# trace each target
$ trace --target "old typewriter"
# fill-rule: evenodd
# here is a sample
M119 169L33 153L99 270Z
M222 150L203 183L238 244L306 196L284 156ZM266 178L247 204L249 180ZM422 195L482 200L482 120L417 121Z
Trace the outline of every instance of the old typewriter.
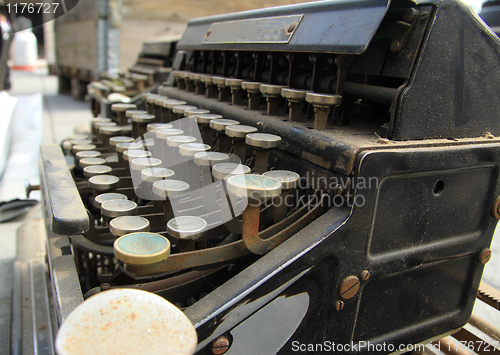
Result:
M75 166L70 170L59 146L42 145L40 162L48 245L48 259L57 327L62 325L58 340L60 354L65 354L68 339L105 353L102 343L84 338L105 307L85 318L91 323L72 322L72 331L63 330L78 306L117 290L129 289L154 292L180 309L196 331L195 350L197 354L277 354L329 352L376 354L406 351L405 344L428 343L460 328L469 321L500 210L500 120L500 41L465 4L455 1L355 0L314 2L191 20L177 47L172 71L165 83L133 103L112 105L112 117L94 117L91 136L69 136L66 154L74 158ZM119 321L95 328L101 333ZM167 313L159 312L156 319L168 318Z
M167 79L171 69L176 46L179 38L175 36L171 36L145 42L135 64L129 68L127 72L106 72L100 73L100 80L91 82L87 87L87 100L89 101L92 113L96 117L98 116L107 117L112 115L111 108L111 103L122 102L135 102L141 97L137 95L147 90L156 90L157 86Z

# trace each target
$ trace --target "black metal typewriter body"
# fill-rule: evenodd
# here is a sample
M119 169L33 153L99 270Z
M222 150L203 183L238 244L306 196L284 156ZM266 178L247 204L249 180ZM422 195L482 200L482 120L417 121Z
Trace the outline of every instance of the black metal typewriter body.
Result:
M272 220L272 201L261 205L259 233L253 240L242 237L245 221L235 217L235 225L220 223L213 226L211 238L184 251L166 231L163 213L135 195L127 171L122 170L118 191L139 204L137 213L150 221L152 231L172 239L173 251L159 274L138 275L113 258L113 238L99 222L99 210L92 204L93 194L80 168L70 173L57 146L41 147L41 167L47 224L49 261L59 325L85 297L111 288L130 287L155 292L180 307L195 326L198 336L197 354L214 354L214 342L224 337L226 354L292 354L311 344L351 344L337 352L375 354L405 351L404 345L431 341L462 327L470 317L483 271L482 254L489 247L498 218L500 136L500 41L465 4L455 1L322 1L191 20L178 44L171 75L157 91L157 101L137 97L134 103L156 117L155 122L192 130L181 126L163 100L178 100L281 138L279 146L270 152L267 170L287 170L301 175L294 202L283 220ZM121 169L105 142L94 136L94 144L113 169ZM258 154L248 147L241 162L256 171ZM223 137L212 135L208 143L214 151L223 151ZM208 211L196 209L197 216L208 217ZM201 127L201 139L209 128Z

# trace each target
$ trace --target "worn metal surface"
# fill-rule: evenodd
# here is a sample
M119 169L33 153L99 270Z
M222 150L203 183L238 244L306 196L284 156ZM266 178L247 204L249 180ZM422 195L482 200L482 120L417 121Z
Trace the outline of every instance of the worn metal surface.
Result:
M290 15L288 16L281 16L260 18L221 22L214 22L210 27L202 43L224 44L237 43L288 43L294 34L304 15Z
M500 136L500 129L497 118L500 105L496 87L500 81L500 44L497 38L473 12L471 8L464 3L452 1L443 1L431 15L432 21L429 31L429 36L422 49L422 55L416 64L414 76L398 100L398 113L394 122L392 136L397 140L422 139L451 137L455 138L481 136L488 132ZM414 113L418 111L420 119L416 119ZM436 95L445 91L446 95Z
M50 224L50 228L53 233L64 235L79 234L88 230L89 226L89 220L77 189L67 166L66 161L59 146L47 144L40 147L40 173L45 177L42 179L44 196L47 204Z
M177 46L179 50L197 49L202 45L205 49L215 50L219 49L242 50L248 49L266 51L292 51L342 53L362 53L372 38L388 8L388 0L373 0L369 1L358 1L316 2L312 4L302 4L285 6L261 10L255 10L243 13L238 13L191 20L187 28ZM213 23L236 21L244 19L258 19L289 16L299 14L304 16L295 30L293 36L288 43L251 43L251 48L247 42L226 44L228 40L219 44L206 42L205 37Z

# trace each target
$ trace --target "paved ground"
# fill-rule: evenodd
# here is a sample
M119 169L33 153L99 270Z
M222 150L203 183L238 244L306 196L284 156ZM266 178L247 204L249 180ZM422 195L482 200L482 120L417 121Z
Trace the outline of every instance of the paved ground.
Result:
M6 201L16 197L24 198L24 180L28 178L36 183L38 178L37 164L38 158L38 147L41 142L48 143L59 143L66 137L73 132L76 126L89 123L91 116L87 103L74 101L70 96L62 96L57 94L57 77L47 75L42 71L37 73L14 72L12 76L13 87L10 93L19 99L19 104L15 112L14 123L12 130L14 144L6 171L0 185L0 201ZM24 222L22 217L10 222L0 224L0 282L0 354L7 354L9 334L10 314L10 302L12 286L12 266L16 253L16 230ZM500 289L500 237L496 237L492 248L494 252L493 257L485 271L484 280L496 288ZM500 324L500 319L494 317L490 309L477 304L476 311L493 323ZM35 193L30 197L37 198Z

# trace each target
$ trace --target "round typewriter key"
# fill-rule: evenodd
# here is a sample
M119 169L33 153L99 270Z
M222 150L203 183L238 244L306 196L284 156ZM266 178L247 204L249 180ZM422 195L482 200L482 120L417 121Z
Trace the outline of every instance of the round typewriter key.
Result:
M172 205L169 200L178 196L180 196L188 192L190 188L189 184L183 181L177 180L172 180L168 179L166 180L159 180L153 183L152 191L154 196L155 196L154 201L155 207L158 209L163 209L164 218L166 222L175 217Z
M120 126L121 130L121 135L130 136L131 136L132 132L132 126L129 124L125 124L127 125L122 125Z
M94 126L97 131L102 127L117 126L117 124L109 119L105 119L104 121L100 121L95 123Z
M228 78L222 77L215 77L214 75L213 79L213 83L218 86L219 94L219 102L228 101L229 92L229 88L226 84L226 79Z
M200 114L196 115L196 122L200 125L201 134L203 143L208 144L212 144L214 137L214 132L213 130L209 128L210 122L211 121L215 119L223 119L223 116L215 114Z
M139 137L143 136L147 131L147 124L152 123L155 121L155 115L150 114L146 113L142 113L136 114L131 115L132 127L132 137L136 138Z
M261 83L255 82L243 82L242 85L242 89L246 90L247 91L248 101L248 109L251 110L259 110L262 96L260 92L260 87Z
M255 127L245 125L241 125L237 124L239 125L232 125L226 126L225 130L225 134L230 137L235 138L241 138L241 139L245 138L247 134L254 133L258 131L259 130Z
M286 190L291 189L296 187L298 182L300 178L300 175L292 171L284 170L272 170L274 171L269 171L262 174L264 176L265 176L276 179L277 180L282 183L282 188Z
M198 109L191 109L185 110L184 114L188 117L191 116L195 116L199 114L210 114L210 110L200 109L196 108Z
M111 105L111 110L115 112L125 112L128 110L135 110L137 106L135 104L117 103L116 103Z
M156 94L151 94L146 97L146 101L151 104L154 104L157 98L161 98L163 96Z
M174 176L174 171L170 169L164 168L155 167L153 168L147 168L142 170L141 173L141 180L147 182L153 183L159 180L162 180L170 178Z
M239 79L228 78L225 82L226 86L238 88L241 88L242 86L243 80Z
M222 163L226 163L229 159L229 155L228 155L224 153L214 152L210 152L202 151L204 152L199 152L194 155L194 161L198 166L211 167L217 164Z
M238 156L241 162L245 162L247 154L247 146L245 142L245 138L247 134L254 133L259 130L255 127L243 125L232 125L225 128L225 134L233 139L232 144L233 142L233 153Z
M189 78L192 80L201 80L201 74L197 73L189 73Z
M213 83L217 85L221 85L225 86L226 84L226 79L228 78L222 77L218 77L214 76L212 79Z
M122 128L118 126L111 126L109 127L103 127L99 128L99 134L104 144L108 147L109 147L109 139L114 136L118 136L122 135Z
M199 238L206 233L207 222L203 218L192 216L181 216L169 220L167 224L167 228L168 234L176 238L184 239L189 240L194 240Z
M98 208L100 209L102 204L105 202L115 200L127 200L127 196L123 194L119 193L104 193L99 195L94 198L94 205Z
M123 216L128 216L135 215L137 210L137 205L134 201L128 200L113 200L102 203L101 208L101 215L112 218Z
M101 153L98 151L92 150L88 150L90 151L81 151L76 153L75 156L76 159L79 160L86 158L97 158L101 156Z
M116 93L121 93L126 91L126 87L122 85L113 85L112 87L112 91L114 91Z
M182 179L186 179L193 191L199 189L201 186L200 174L201 174L200 168L195 164L192 158L196 153L201 152L205 152L211 149L209 145L201 143L186 143L179 146L179 154L185 157L187 157L185 163L185 176L182 175L182 171L179 171L178 178Z
M143 110L127 110L125 114L125 115L127 118L131 118L135 115L142 114L147 114L147 111Z
M245 136L245 140L247 144L251 146L256 148L269 149L278 147L278 146L281 141L281 137L272 134L262 133L251 133Z
M86 167L91 166L104 165L106 162L106 160L101 158L84 158L79 160L79 164L82 169Z
M260 91L260 89L261 83L257 82L242 82L242 85L241 85L244 90L251 91Z
M275 179L282 183L282 191L280 195L280 199L275 201L277 202L273 207L273 216L274 224L286 218L288 211L288 207L286 202L288 196L291 192L292 189L296 187L300 179L300 175L292 171L284 170L275 170L271 171L265 172L262 176L270 177Z
M119 185L119 178L115 176L111 175L96 175L89 178L89 183L91 188L96 191L105 191L114 189L118 187ZM107 167L105 166L100 165L96 167ZM90 168L91 167L87 167L86 169Z
M164 108L165 107L168 109L173 109L173 107L180 105L186 105L187 103L186 101L182 101L173 99L168 99L170 100L165 100L163 104L164 104Z
M227 189L230 195L234 195L241 198L247 198L249 202L246 206L243 212L242 229L242 238L249 249L253 251L254 243L251 242L257 237L258 239L260 220L260 205L266 200L280 195L282 186L280 182L272 178L260 175L236 175L228 178L226 183ZM253 252L260 253L255 251Z
M204 92L205 86L203 85L201 81L201 77L202 75L198 73L190 73L190 74L189 78L194 82L195 88L195 92L197 95L205 93Z
M217 95L217 86L214 84L212 75L201 75L200 81L204 83L205 85L206 91L205 89L205 94L207 98L215 98Z
M126 111L130 110L134 110L138 107L134 104L122 103L116 103L111 105L111 110L117 113L118 118L119 122L119 126L125 126L127 123L128 119L125 114ZM123 92L126 88L122 88L124 89ZM116 87L114 90L116 91Z
M134 138L125 136L114 136L116 137L111 137L109 140L109 145L113 151L116 151L116 145L120 143L132 143L134 140Z
M166 140L169 138L168 137L176 135L181 135L185 132L183 130L177 129L159 129L154 132L156 132L156 136L157 138Z
M314 129L323 129L327 128L328 117L330 113L330 109L332 106L336 106L340 104L343 98L339 95L331 95L312 93L306 93L306 101L312 104L314 108Z
M151 156L151 152L145 150L137 149L132 149L134 150L129 149L123 152L123 159L130 162L132 160L136 158L147 158Z
M167 179L168 180L160 180L153 183L153 193L157 196L163 199L175 197L188 192L190 187L189 184L183 181Z
M262 201L280 195L282 186L281 183L275 179L260 175L251 174L247 175L240 175L229 177L227 180L228 191L240 198L249 198L249 199Z
M140 113L142 114L135 114L131 116L132 120L132 122L141 123L152 123L156 117L153 115L145 113Z
M85 139L71 139L68 141L72 144L70 145L79 145L92 144L92 140L87 138Z
M109 122L113 121L109 118L96 117L91 119L91 124L93 124L93 125L99 122ZM88 138L87 136L86 138Z
M283 86L276 85L262 84L260 87L260 92L268 96L266 97L267 105L267 115L279 115L279 103L281 99L281 93Z
M62 147L65 153L66 156L71 150L72 146L72 145L69 140L64 140L62 143Z
M178 114L180 119L180 116L185 115L185 111L191 109L197 109L197 107L196 106L186 105L177 105L173 107L172 110L174 114Z
M181 310L167 300L153 293L140 290L119 288L98 293L79 305L68 317L57 333L55 344L57 355L116 354L129 355L136 354L165 354L188 355L194 354L197 343L197 333L192 323Z
M181 144L179 147L179 153L184 156L193 157L196 153L210 150L211 148L209 145L201 143L184 143L186 144Z
M226 79L226 86L230 88L232 96L232 105L241 105L242 103L242 96L243 92L242 87L243 80L230 78L231 79Z
M191 136L177 135L173 136L171 136L167 138L167 145L171 147L178 147L183 144L196 142L196 138Z
M213 76L211 75L201 75L200 81L201 80L202 82L209 83L213 83Z
M162 164L161 160L154 158L136 158L130 161L130 166L132 170L141 172L144 169L151 167L158 167Z
M139 265L147 265L157 263L166 260L170 254L170 243L168 239L156 233L142 232L138 232L125 235L117 239L114 243L114 253L116 258L120 261L126 264Z
M160 97L156 97L153 103L157 106L163 106L163 103L164 101L170 99L166 96L158 96Z
M67 139L71 141L72 140L85 139L89 139L89 136L86 134L72 134L67 137Z
M210 121L210 128L211 128L217 131L224 132L226 127L228 126L235 125L239 125L239 122L235 120L227 119L214 119Z
M257 174L261 174L268 170L267 168L268 166L269 157L271 153L271 149L277 147L281 141L281 137L272 134L260 133L250 133L245 137L245 141L247 145L254 147L255 151L255 163L254 172Z
M309 91L287 88L283 88L280 94L288 100L289 112L289 121L297 121L301 120L301 115L305 100L306 95Z
M143 147L143 145L139 143L133 142L125 142L123 143L121 142L116 144L115 149L118 153L122 153L130 149L133 150L142 149Z
M151 123L147 125L147 130L148 132L153 131L160 129L171 129L174 127L170 124L158 123Z
M84 168L83 169L83 175L88 178L90 178L98 175L102 175L111 174L112 172L112 168L106 165L91 165L93 166L88 166Z
M215 119L210 121L210 128L216 131L217 138L217 146L215 150L221 152L226 153L230 152L231 140L225 133L225 128L232 125L239 125L239 122L234 120L228 119Z
M75 154L81 151L89 151L94 150L96 149L96 145L90 144L83 144L81 145L73 145L72 148L73 153Z
M265 84L261 84L259 90L260 88L261 93L268 95L281 95L281 92L284 87L285 86L275 85Z
M227 180L230 176L249 174L251 170L248 166L236 163L221 163L213 166L212 169L212 174L216 179L221 180Z
M305 97L306 101L313 104L329 106L338 105L341 103L342 99L343 98L339 95L331 95L315 93L307 93Z
M136 232L149 232L150 228L150 224L149 220L143 217L137 216L122 216L113 219L109 223L109 228L112 235L119 237L128 234Z
M211 120L216 119L222 119L223 117L223 116L216 114L197 114L196 117L197 122L201 124L209 125Z
M304 90L300 90L288 88L282 88L281 93L282 96L288 99L299 100L304 100L306 97L306 95L308 92Z

